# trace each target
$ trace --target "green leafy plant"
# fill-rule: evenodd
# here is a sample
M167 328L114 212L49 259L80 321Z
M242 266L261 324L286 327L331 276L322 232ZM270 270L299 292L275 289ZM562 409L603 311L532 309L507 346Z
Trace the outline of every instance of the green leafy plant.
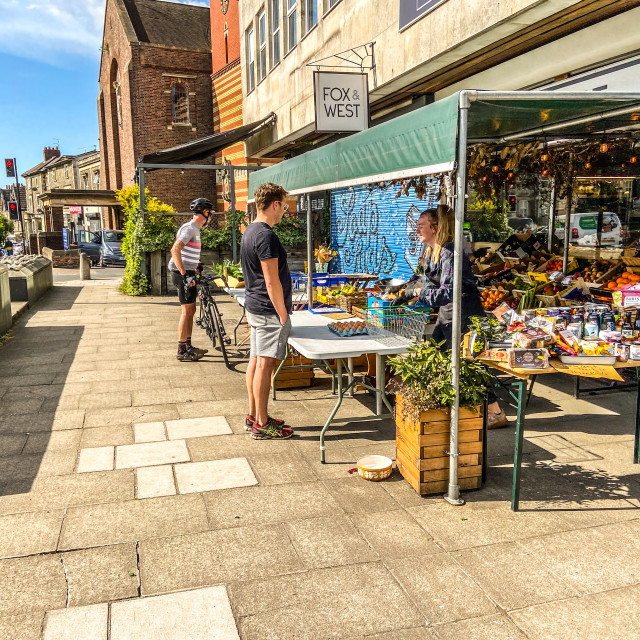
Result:
M4 247L5 242L8 235L14 231L14 222L2 216L0 216L0 247Z
M279 224L275 225L273 229L283 245L293 247L306 242L307 237L306 228L295 215L286 215Z
M241 265L240 263L233 263L230 259L226 258L222 264L214 264L213 269L214 274L220 275L224 275L225 268L227 271L227 275L242 280L243 276Z
M498 195L494 190L489 194L484 194L479 191L474 191L471 196L466 218L473 232L473 241L498 242L506 240L512 233L512 229L508 225L508 203L504 202L502 207L498 206Z
M133 296L142 295L148 292L149 286L148 278L141 271L143 253L166 249L173 245L176 229L173 216L159 215L163 212L169 213L175 211L171 206L161 202L156 198L149 197L146 189L146 209L148 213L144 215L140 212L139 191L138 185L132 185L116 192L116 196L122 206L125 219L124 230L125 234L122 246L122 251L126 261L126 265L122 284L120 288L122 292Z
M394 389L403 399L402 405L403 411L407 418L418 421L422 411L452 407L455 400L455 390L451 381L451 350L442 351L439 344L432 341L413 345L408 350L406 354L391 358L388 361L394 374L399 377ZM474 406L482 403L485 397L488 375L484 367L476 362L460 359L460 406Z
M217 249L223 247L231 247L233 240L233 231L234 211L226 211L226 219L223 227L217 229L211 228L202 228L200 233L202 246L203 248L212 249ZM240 229L241 225L246 225L247 221L246 213L240 210L235 210L235 217L238 230L237 237L239 243L241 238L241 233Z

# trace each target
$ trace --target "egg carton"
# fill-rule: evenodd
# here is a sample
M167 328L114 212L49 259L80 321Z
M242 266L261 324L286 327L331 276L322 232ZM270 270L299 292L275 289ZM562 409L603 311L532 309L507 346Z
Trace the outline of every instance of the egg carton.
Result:
M341 337L346 337L358 335L364 335L368 333L366 327L356 326L356 322L344 322L342 323L332 323L328 325L329 328L332 332Z

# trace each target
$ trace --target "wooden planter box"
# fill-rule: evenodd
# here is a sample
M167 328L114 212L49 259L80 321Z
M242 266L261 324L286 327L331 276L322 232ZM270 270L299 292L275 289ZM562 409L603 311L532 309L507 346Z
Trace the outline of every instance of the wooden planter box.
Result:
M450 456L444 452L449 450L450 440L450 409L439 409L421 413L420 422L406 421L402 415L402 396L396 395L396 443L397 451L396 462L398 470L414 489L421 495L427 495L447 492L448 486ZM459 444L458 471L460 489L475 489L481 487L482 463L482 445L483 413L481 405L474 407L461 407L459 419Z

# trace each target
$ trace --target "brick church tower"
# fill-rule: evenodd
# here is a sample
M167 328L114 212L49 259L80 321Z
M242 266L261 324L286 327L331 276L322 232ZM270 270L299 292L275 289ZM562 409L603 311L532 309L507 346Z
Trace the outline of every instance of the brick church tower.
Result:
M137 162L141 156L202 138L214 133L211 97L211 43L208 7L156 0L106 0L106 6L99 80L98 112L103 185L105 189L119 189L132 183ZM152 195L173 206L180 212L188 211L191 200L196 197L215 198L215 171L181 171L172 169L147 172L146 185ZM237 0L232 1L237 15ZM212 0L212 5L219 5L218 0Z
M227 131L243 125L241 74L240 55L239 0L210 0L211 38L216 44L212 49L213 124L215 133ZM239 142L216 154L216 164L225 164L242 165L247 164L243 142ZM236 209L246 211L248 181L243 173L236 181ZM228 185L217 184L217 203L219 211L228 210L229 204L223 197L223 193Z

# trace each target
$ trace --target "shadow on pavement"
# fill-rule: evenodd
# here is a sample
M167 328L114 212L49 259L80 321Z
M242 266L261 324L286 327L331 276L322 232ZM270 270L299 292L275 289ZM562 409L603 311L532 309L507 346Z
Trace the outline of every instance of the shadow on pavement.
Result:
M55 295L51 295L54 289L50 289L49 292L38 301L38 310L43 311L70 310L78 297L83 288L79 286L72 286L56 287L54 284L55 290Z
M2 407L0 414L0 496L30 492L37 475L45 476L72 472L75 466L76 447L64 447L65 436L62 436L60 446L50 446L51 433L69 434L72 430L78 433L83 424L76 412L60 408L66 379L83 331L81 326L46 326L22 327L15 338L0 348L0 360L4 363L0 375L0 400ZM38 310L46 308L40 303ZM58 309L54 305L47 309Z

